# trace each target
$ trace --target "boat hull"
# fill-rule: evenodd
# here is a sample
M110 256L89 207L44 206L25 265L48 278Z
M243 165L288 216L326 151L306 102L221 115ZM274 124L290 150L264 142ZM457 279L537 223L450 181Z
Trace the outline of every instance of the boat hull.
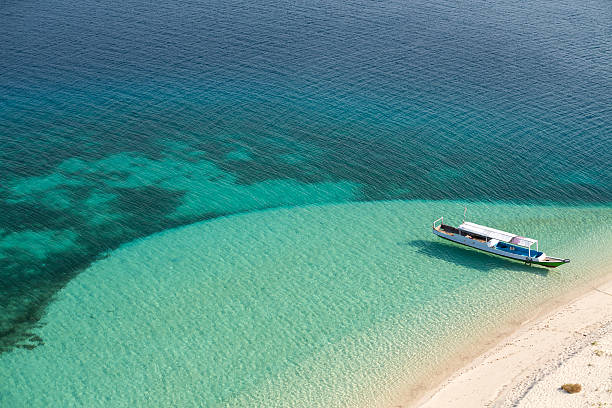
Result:
M455 234L451 235L433 228L433 233L438 236L449 241L474 248L482 251L488 253L509 259L524 262L527 264L532 264L539 265L551 268L554 268L569 262L569 260L563 259L546 257L546 260L540 260L527 256L509 253L498 249L494 247L489 247L486 242L478 241L461 235Z
M536 261L530 262L526 261L526 263L539 265L551 268L554 268L569 262L569 261L564 260L560 260L558 261Z

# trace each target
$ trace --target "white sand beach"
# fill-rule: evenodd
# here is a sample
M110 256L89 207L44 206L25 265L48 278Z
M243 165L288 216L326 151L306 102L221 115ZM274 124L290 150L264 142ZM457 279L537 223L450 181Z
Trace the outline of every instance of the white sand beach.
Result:
M415 405L422 408L471 407L612 407L612 280L609 280L568 303L538 318L525 322L512 334L459 370L435 389L423 396ZM581 391L572 395L559 388L567 383L581 385Z

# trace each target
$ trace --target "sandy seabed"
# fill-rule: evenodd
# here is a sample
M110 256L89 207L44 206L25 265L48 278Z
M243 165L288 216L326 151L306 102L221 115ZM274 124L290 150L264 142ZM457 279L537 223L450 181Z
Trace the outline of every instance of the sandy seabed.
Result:
M424 390L430 390L477 355L495 345L503 335L492 333L500 326L509 334L538 306L552 299L560 306L573 295L559 296L578 285L590 284L605 272L592 254L608 254L609 232L600 220L608 216L609 208L533 206L498 203L472 203L470 209L478 220L495 213L496 225L548 238L545 246L572 255L572 263L554 273L436 241L428 222L458 206L456 202L398 201L307 206L270 210L222 218L169 230L124 245L88 267L59 292L34 333L44 343L32 348L18 347L0 356L0 397L0 407L33 407L78 406L89 407L203 407L390 407L397 398L413 404ZM503 364L494 369L502 384L522 372L507 373ZM462 406L484 406L468 402ZM582 225L570 230L567 225Z
M439 386L426 394L415 405L422 408L467 407L530 407L612 407L612 275L608 274L608 282L599 285L579 297L539 318L524 323L512 334L456 372ZM568 384L581 384L581 391L572 395L564 391L560 386Z

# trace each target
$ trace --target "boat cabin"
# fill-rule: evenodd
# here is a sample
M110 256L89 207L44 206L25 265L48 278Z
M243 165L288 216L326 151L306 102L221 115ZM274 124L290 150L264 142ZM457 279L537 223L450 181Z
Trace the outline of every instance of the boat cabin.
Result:
M440 225L440 229L447 233L454 234L485 243L491 248L495 247L497 249L514 254L536 258L540 257L543 253L539 252L538 241L534 239L524 237L504 231L499 230L470 222L463 222L458 228L443 224ZM531 247L535 244L536 246L535 251Z

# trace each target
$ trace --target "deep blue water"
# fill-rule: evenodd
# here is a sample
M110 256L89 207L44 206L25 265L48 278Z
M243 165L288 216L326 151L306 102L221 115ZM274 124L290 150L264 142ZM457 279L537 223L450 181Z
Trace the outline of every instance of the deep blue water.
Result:
M174 226L237 212L304 203L401 198L532 201L553 201L574 205L612 202L612 9L609 1L418 1L188 2L176 3L131 1L106 3L63 1L1 2L0 6L0 348L23 344L55 292L93 260L122 243Z

